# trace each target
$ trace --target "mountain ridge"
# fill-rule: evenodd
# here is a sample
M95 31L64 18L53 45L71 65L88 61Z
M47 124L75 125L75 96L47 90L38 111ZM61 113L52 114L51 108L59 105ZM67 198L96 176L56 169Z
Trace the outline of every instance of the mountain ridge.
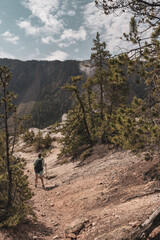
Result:
M71 76L74 76L82 74L80 67L81 61L69 60L62 62L57 60L55 61L38 61L34 60L28 61L24 61L8 59L0 59L0 65L6 65L10 70L12 74L12 78L10 84L10 90L14 91L19 96L14 103L18 106L17 111L20 116L24 114L32 114L32 119L28 126L44 128L48 125L52 124L61 119L61 117L71 106L72 102L70 98L70 93L61 88L68 82L71 82Z
M15 102L17 106L17 111L19 116L31 114L32 115L32 119L26 123L26 127L33 127L44 128L58 121L60 121L63 114L68 112L72 105L72 100L70 99L71 93L68 91L61 88L67 83L71 83L71 76L83 75L85 80L89 76L91 76L94 72L93 68L86 67L91 60L80 61L72 60L61 61L57 60L53 61L45 61L31 60L25 61L10 59L0 59L0 65L6 65L10 70L12 74L12 80L11 78L9 89L19 95ZM129 99L129 103L135 95L143 98L145 88L144 84L138 85L135 83L136 75L134 72L129 81L131 89Z

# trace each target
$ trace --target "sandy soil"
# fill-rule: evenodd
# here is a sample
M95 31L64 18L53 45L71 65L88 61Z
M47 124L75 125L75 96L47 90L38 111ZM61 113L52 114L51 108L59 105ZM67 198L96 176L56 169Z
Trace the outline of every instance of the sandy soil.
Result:
M96 146L91 156L82 162L78 160L74 162L67 163L57 160L57 155L60 149L59 145L55 142L53 147L45 158L47 166L45 174L45 189L42 188L40 181L37 188L34 187L34 179L33 162L37 155L33 148L23 147L23 151L17 148L18 154L26 159L27 163L27 167L26 171L29 176L30 186L35 194L32 200L37 218L36 222L28 222L11 231L5 230L0 231L0 240L29 240L34 239L43 240L66 239L89 240L119 240L124 238L149 216L156 208L160 206L160 186L157 180L152 179L152 172L147 172L156 165L159 160L157 155L152 162L147 162L128 151L113 150L113 149L108 150L106 146ZM157 236L150 239L160 239L160 229L157 229L151 236Z

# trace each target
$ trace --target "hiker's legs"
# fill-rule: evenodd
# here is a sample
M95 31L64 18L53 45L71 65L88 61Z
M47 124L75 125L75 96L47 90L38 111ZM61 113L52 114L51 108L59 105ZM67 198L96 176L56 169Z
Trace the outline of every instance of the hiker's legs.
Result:
M38 174L35 174L35 186L37 186L38 180Z
M43 174L41 174L40 177L42 185L43 187L44 185Z

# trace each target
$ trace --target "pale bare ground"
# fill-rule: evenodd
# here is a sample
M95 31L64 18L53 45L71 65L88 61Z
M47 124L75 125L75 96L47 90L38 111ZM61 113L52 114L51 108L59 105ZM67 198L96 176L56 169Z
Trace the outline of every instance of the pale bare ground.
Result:
M27 163L26 172L29 177L30 186L35 194L32 200L34 208L37 218L37 222L28 222L11 231L2 230L0 237L1 240L11 239L18 240L24 239L25 240L37 239L41 240L66 239L89 240L119 240L126 237L154 211L160 206L160 192L154 190L159 189L159 182L150 178L146 173L159 161L158 155L152 162L147 162L129 151L109 149L104 145L98 145L95 147L92 155L84 161L77 160L73 162L66 163L57 159L57 155L60 151L60 147L55 141L52 148L45 158L45 162L47 165L45 182L45 189L42 188L40 180L36 189L34 186L34 177L33 162L38 153L31 147L29 148L23 146L23 152L17 148L17 152L21 157L25 158Z

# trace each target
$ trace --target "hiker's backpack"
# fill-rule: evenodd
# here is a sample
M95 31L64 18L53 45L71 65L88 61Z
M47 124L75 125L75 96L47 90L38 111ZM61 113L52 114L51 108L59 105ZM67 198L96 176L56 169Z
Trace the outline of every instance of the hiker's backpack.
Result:
M42 171L43 169L42 162L43 158L39 159L37 159L35 165L35 167L34 168L36 173L38 173Z

